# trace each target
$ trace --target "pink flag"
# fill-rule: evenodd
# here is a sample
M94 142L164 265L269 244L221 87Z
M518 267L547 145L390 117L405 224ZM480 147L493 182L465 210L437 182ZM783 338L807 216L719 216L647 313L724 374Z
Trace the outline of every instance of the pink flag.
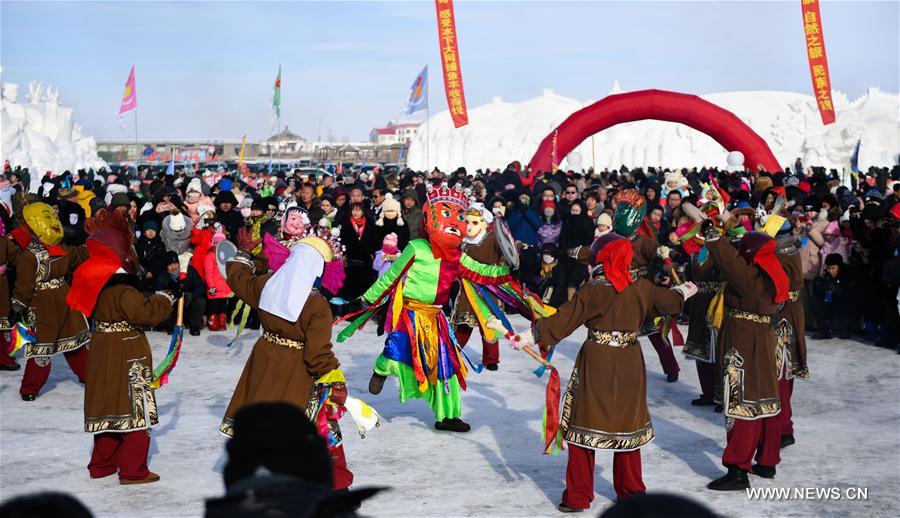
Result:
M125 91L119 111L119 115L120 115L135 109L137 105L136 100L135 77L134 70L134 66L132 66L128 79L125 86Z

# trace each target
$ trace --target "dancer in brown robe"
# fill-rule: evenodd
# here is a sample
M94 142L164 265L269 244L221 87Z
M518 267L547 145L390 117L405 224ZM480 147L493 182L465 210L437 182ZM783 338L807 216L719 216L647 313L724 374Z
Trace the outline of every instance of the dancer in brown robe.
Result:
M147 297L138 288L140 268L133 246L133 235L130 224L122 215L102 209L85 223L89 236L86 246L91 257L74 272L72 288L65 299L71 308L93 318L95 330L92 334L91 354L88 359L84 403L85 432L93 434L93 451L88 468L91 478L101 478L117 473L121 485L157 482L161 478L147 468L150 443L150 429L159 423L154 389L150 386L153 381L152 351L141 326L156 326L170 315L173 303L180 293L160 292Z
M760 476L773 477L778 459L769 460L773 465L751 465L755 454L761 452L762 441L779 438L780 422L777 417L780 409L775 353L775 331L773 320L781 303L788 298L788 278L775 256L775 241L767 235L755 232L745 234L736 247L721 237L710 221L703 223L703 231L712 261L727 283L724 293L724 312L719 333L719 358L724 370L723 383L723 403L727 424L727 444L721 462L729 469L727 474L709 483L708 488L716 490L741 490L749 487L748 473L752 471Z
M515 336L519 345L536 343L546 351L583 325L588 327L588 337L579 352L564 398L560 428L569 449L565 491L560 506L561 511L568 512L588 509L593 498L593 477L595 450L614 451L613 478L617 499L645 492L641 471L640 448L652 440L654 435L646 399L646 376L643 355L637 340L637 332L648 313L675 314L680 312L686 299L696 293L696 287L689 283L670 289L659 287L630 271L635 249L630 241L616 234L608 234L599 238L592 247L595 265L600 265L593 280L578 289L573 299L562 305L555 315L535 320L530 331Z

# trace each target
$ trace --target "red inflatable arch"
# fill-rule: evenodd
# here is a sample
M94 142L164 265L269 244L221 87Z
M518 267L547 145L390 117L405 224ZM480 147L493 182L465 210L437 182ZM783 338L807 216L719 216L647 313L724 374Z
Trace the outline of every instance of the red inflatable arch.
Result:
M708 135L729 151L741 151L745 158L745 166L756 172L761 167L771 172L780 171L781 167L764 140L734 114L694 95L658 90L644 90L611 95L572 114L542 141L530 162L532 171L551 171L554 134L556 137L556 155L559 162L588 137L617 124L649 119L673 122L684 124Z

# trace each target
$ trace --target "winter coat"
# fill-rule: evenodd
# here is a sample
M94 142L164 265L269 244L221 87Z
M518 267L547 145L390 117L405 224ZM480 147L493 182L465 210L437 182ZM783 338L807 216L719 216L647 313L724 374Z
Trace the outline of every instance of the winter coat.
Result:
M214 253L208 253L204 259L205 267L205 281L207 288L207 297L210 299L224 299L231 295L232 292L225 280L220 273L218 267Z
M347 300L352 300L363 294L376 280L376 275L372 267L375 251L380 249L381 243L376 241L375 233L376 228L373 219L367 218L365 227L362 236L358 236L349 219L341 226L341 242L345 247L346 279L341 292L341 297Z
M820 248L824 241L823 233L828 224L828 220L816 220L813 224L813 226L809 233L801 242L800 252L803 271L804 279L809 280L814 279L822 269L822 262L819 254Z
M562 231L559 244L562 250L567 250L579 246L591 245L594 239L595 224L589 217L583 214L575 216L570 214L563 219Z
M140 237L136 242L135 247L141 266L146 270L152 272L159 270L159 263L165 254L166 249L160 237L158 235L152 239L148 239L144 236Z
M393 263L393 260L384 260L384 253L381 249L375 252L375 258L372 264L372 268L376 271L379 278L390 268Z
M546 223L538 229L538 244L543 245L549 243L559 246L561 232L562 230L562 222L557 222L555 223Z
M408 228L409 240L416 239L421 237L420 229L422 214L421 209L417 206L410 209L402 208L401 213L404 221L404 225Z
M218 208L216 210L216 221L224 227L227 238L233 242L237 242L237 238L238 230L244 225L244 219L240 211L235 209L226 212Z
M190 239L190 244L193 248L194 253L191 260L191 264L199 274L205 283L205 259L211 250L211 244L214 233L211 229L194 227L191 232Z
M391 233L395 233L398 238L398 249L403 250L410 240L409 230L404 219L404 225L397 225L397 219L392 219L382 218L382 226L375 224L375 241L377 244L381 244L385 236Z
M517 240L529 245L533 246L538 244L538 230L541 226L541 221L537 213L532 208L524 208L518 207L511 211L507 216L507 222L513 237Z
M160 235L166 249L180 255L190 249L190 238L193 227L193 223L190 217L186 216L184 218L185 222L183 230L176 231L171 228L171 220L172 216L168 215L163 220Z

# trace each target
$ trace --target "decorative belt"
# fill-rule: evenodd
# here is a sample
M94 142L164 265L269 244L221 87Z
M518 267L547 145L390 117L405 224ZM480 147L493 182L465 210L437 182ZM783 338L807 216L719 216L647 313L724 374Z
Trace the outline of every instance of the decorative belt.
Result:
M800 290L796 290L794 291L790 291L789 294L789 299L791 302L795 302L799 300L800 296Z
M304 349L304 344L302 341L286 338L275 334L265 329L262 333L262 338L274 344L293 349Z
M605 346L624 348L637 342L637 332L603 331L589 328L588 335L588 339Z
M696 281L695 284L698 289L698 293L705 294L712 294L718 292L726 283L723 281Z
M772 317L770 316L761 315L745 311L733 309L728 309L726 313L728 316L761 324L772 325Z
M127 332L132 332L139 330L134 325L126 321L112 322L95 321L95 331L102 333Z
M64 286L65 282L64 278L56 278L49 281L40 282L36 282L35 287L35 291L43 291L58 288Z
M648 270L649 269L645 266L629 270L629 274L634 282L647 274ZM610 284L605 274L600 274L594 276L592 280L599 283L604 284Z
M403 297L403 308L406 309L418 312L422 312L423 314L434 315L442 311L442 306L430 304Z

